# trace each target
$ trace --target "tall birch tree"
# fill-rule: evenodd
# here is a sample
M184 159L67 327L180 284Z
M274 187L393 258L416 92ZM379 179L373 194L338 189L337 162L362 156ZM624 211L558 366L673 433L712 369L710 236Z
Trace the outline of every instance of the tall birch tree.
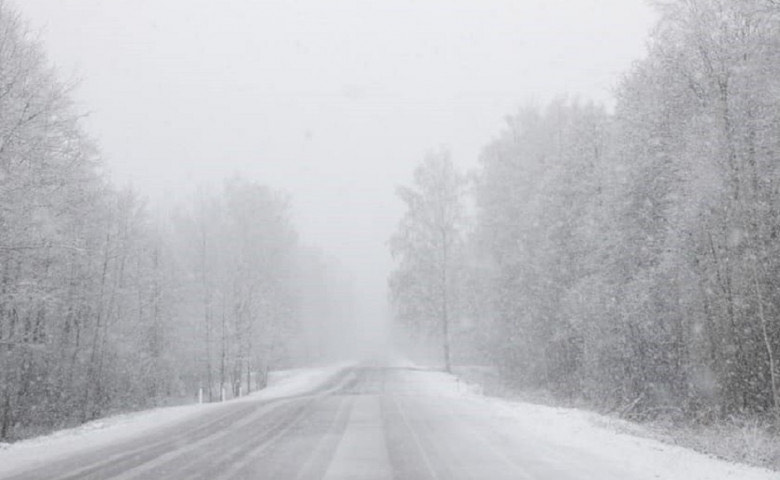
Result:
M452 312L452 294L455 284L453 260L462 238L465 219L464 208L464 198L466 191L466 178L456 169L447 150L428 154L415 170L412 185L397 188L397 194L404 203L406 211L390 243L392 254L398 265L390 279L392 300L398 320L419 332L432 332L438 330L441 340L444 368L449 372L451 368L450 335Z

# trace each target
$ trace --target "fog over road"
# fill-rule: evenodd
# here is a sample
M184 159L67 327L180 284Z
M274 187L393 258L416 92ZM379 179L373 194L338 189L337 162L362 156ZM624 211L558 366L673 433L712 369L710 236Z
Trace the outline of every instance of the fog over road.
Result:
M175 425L158 429L152 434L60 460L11 477L15 480L48 479L259 479L516 479L625 479L634 477L617 469L615 464L542 438L532 432L525 433L518 421L485 406L472 396L462 396L445 391L434 381L444 374L407 367L360 366L347 369L308 394L278 399L236 402Z

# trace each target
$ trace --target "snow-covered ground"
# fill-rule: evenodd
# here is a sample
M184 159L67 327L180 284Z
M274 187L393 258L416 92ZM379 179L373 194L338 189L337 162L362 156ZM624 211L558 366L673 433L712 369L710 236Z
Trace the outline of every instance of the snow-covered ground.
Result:
M676 446L630 434L624 422L580 410L549 407L483 396L478 388L443 372L415 366L399 359L389 369L376 365L350 371L346 385L356 382L366 384L347 387L350 394L334 398L319 396L307 406L313 415L334 415L336 411L350 414L336 416L350 419L337 428L321 438L304 431L278 437L281 464L262 464L263 468L282 465L293 471L305 454L313 457L307 461L333 474L364 466L367 458L374 458L385 472L413 471L426 465L432 471L442 468L463 478L552 478L614 480L779 480L777 472L731 463ZM0 479L12 472L50 464L55 460L135 438L137 443L156 430L223 408L240 407L237 402L277 398L307 393L324 384L348 366L341 365L332 367L292 370L274 373L268 388L251 396L224 403L164 408L112 417L43 437L0 448ZM317 447L334 441L332 450L312 447L297 451L302 442L311 442ZM168 457L163 455L150 461L149 471ZM245 448L242 443L228 444L225 455L230 456L233 448ZM201 456L196 442L188 447ZM246 462L261 461L248 454ZM317 454L328 451L336 452L333 456ZM334 386L333 393L339 394L339 386ZM264 417L254 415L261 424Z
M129 440L192 418L240 402L267 400L306 393L319 387L349 366L349 364L339 364L326 367L293 369L270 372L268 388L240 398L221 403L197 404L160 408L118 415L93 421L74 428L62 430L48 435L10 444L0 443L0 478L12 471L21 470L117 442Z
M490 412L495 428L499 428L506 438L521 437L525 443L536 438L542 443L558 445L562 450L578 452L578 456L590 462L596 459L621 471L632 473L629 478L677 480L712 480L723 479L746 480L780 480L780 473L750 466L732 463L685 448L626 433L625 422L591 412L574 409L552 407L483 396L479 387L467 384L452 375L434 371L417 370L410 373L420 394L448 397L459 397L469 404L475 413Z

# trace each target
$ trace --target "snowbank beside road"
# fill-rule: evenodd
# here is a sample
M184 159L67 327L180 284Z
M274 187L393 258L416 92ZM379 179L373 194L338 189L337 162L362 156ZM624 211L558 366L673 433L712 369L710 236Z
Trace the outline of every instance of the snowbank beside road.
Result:
M221 403L197 404L161 408L118 415L93 421L80 426L12 444L0 444L0 478L12 472L51 462L57 459L140 436L160 428L169 427L207 412L213 411L238 402L269 400L308 393L323 385L348 366L346 363L327 367L305 368L270 372L268 387L247 396Z
M732 463L702 454L692 450L651 439L620 432L608 426L617 421L593 413L572 409L556 408L524 403L518 403L486 398L481 401L495 409L498 414L515 422L518 428L531 435L542 437L563 447L569 448L597 458L622 470L633 472L638 478L678 480L708 480L723 479L746 480L778 480L780 474L763 469Z
M618 420L582 410L552 407L482 396L479 388L466 384L454 376L438 371L415 369L409 372L419 390L413 393L451 397L459 396L475 414L488 414L493 420L491 428L508 439L516 439L518 444L553 444L560 448L552 462L564 463L571 462L570 467L575 469L578 462L591 462L595 459L622 472L630 472L630 478L664 480L778 480L780 473L718 459L689 449L626 433L629 429Z

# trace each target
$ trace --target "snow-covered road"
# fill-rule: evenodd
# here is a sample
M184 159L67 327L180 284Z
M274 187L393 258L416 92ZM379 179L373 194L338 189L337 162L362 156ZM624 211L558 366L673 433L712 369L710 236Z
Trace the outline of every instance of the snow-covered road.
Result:
M482 397L452 377L439 372L409 367L360 366L319 372L299 372L260 395L241 401L191 408L172 416L158 413L141 414L101 430L79 432L15 445L0 451L0 478L25 479L323 479L557 479L627 480L632 479L712 479L767 480L780 477L777 473L735 465L662 443L618 433L597 425L581 412L513 403ZM56 444L65 441L71 449ZM158 425L148 424L156 417Z

